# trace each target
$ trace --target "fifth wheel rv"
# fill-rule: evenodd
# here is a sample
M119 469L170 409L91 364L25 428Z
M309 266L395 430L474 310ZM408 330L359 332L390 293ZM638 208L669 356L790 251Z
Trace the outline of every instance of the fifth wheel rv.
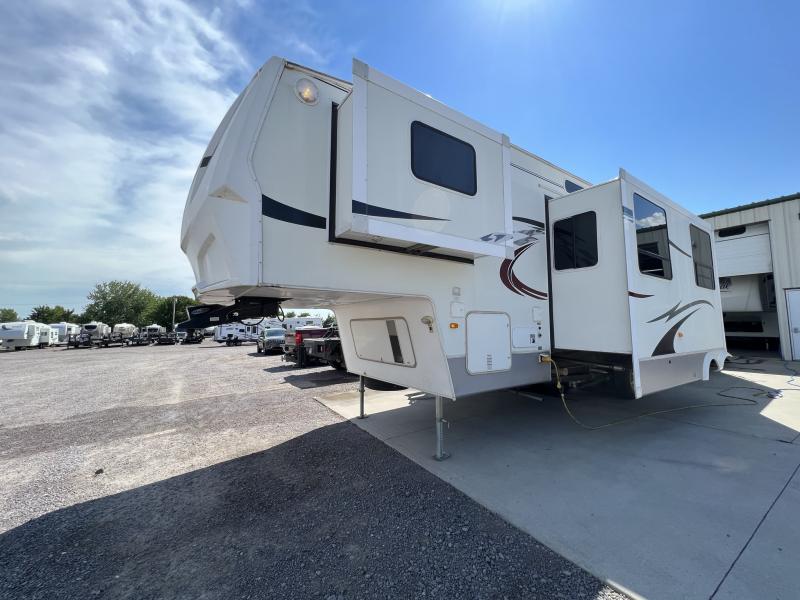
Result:
M615 180L596 186L511 143L511 139L354 59L352 84L274 57L260 69L226 114L201 160L184 211L180 244L196 274L195 296L207 306L193 307L183 329L278 314L281 304L332 309L335 314L349 372L449 398L552 380L550 358L613 378L632 398L708 376L711 366L721 369L726 352L709 226L623 170ZM292 248L294 261L286 261L286 248Z

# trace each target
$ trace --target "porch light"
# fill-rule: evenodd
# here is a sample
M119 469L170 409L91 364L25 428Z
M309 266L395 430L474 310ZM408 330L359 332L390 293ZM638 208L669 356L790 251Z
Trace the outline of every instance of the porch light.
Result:
M318 88L310 79L302 78L296 82L295 89L298 98L303 102L310 105L316 104L318 100Z

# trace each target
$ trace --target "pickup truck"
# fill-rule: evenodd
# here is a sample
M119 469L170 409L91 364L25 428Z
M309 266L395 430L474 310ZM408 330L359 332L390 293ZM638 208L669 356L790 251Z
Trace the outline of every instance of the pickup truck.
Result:
M312 338L320 338L325 336L330 329L326 328L309 326L296 328L294 331L286 332L284 337L283 356L283 360L289 362L295 362L298 367L303 367L316 360L306 354L305 340Z
M305 339L303 343L305 350L306 357L310 360L329 365L338 370L342 370L347 369L343 355L338 329L332 326L323 337L316 337Z

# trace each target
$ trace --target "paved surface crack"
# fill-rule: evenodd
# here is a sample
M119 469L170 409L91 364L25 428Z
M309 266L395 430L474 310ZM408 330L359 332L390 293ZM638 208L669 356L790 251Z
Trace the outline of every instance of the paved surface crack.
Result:
M758 523L746 542L737 555L708 599L713 600L745 551L774 507L785 491L800 469L800 462L795 468Z

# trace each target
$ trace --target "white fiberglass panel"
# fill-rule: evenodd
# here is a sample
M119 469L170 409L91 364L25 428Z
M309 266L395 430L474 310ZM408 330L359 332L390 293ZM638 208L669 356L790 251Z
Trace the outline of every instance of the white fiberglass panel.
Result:
M506 313L473 312L467 315L466 324L467 332L466 351L467 373L472 374L488 373L509 370L512 362L511 349L510 320Z

